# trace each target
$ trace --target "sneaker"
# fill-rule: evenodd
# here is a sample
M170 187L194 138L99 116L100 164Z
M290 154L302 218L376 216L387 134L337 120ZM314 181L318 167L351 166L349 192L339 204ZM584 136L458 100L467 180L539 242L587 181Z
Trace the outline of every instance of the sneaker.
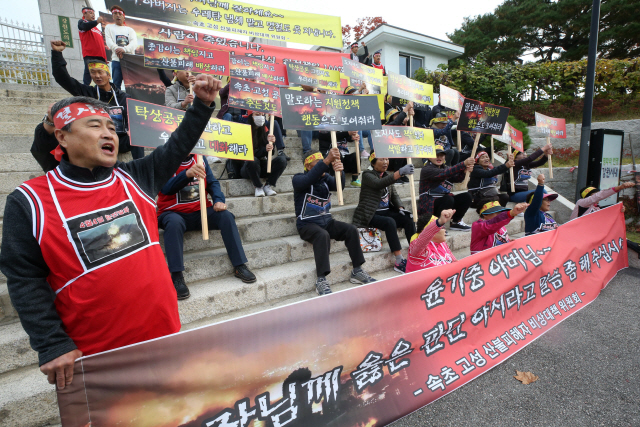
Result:
M361 158L363 158L368 159L370 155L370 153L365 150L364 149L361 153Z
M369 283L374 282L377 280L373 278L367 273L362 269L356 273L352 272L351 271L350 281L351 283L358 284L365 284Z
M277 194L277 192L273 190L271 186L267 184L266 183L263 187L264 194L266 194L266 196L273 196Z
M457 231L462 231L467 232L471 230L471 226L465 224L462 220L456 223L451 221L450 228L451 229Z
M265 193L263 187L259 188L255 188L255 197L264 197L265 195Z
M279 156L283 156L285 157L287 161L289 161L292 159L288 156L287 156L284 150L284 149L280 150L279 149L278 154Z
M214 156L207 156L207 159L209 163L221 163L223 162L222 159L219 158Z
M331 294L332 292L330 286L328 282L325 278L318 278L315 284L316 288L316 292L317 292L319 296Z
M405 259L400 262L401 263L396 263L394 266L394 271L404 274L406 273L406 268L407 260Z
M355 179L357 180L352 180L351 182L351 186L354 187L359 187L357 188L361 187L361 183L360 179Z
M172 279L174 286L176 290L178 300L183 300L189 298L190 292L185 282L181 271L177 273L172 273Z
M236 267L235 266L234 276L241 279L243 282L248 283L252 283L257 281L256 276L250 271L246 265L247 264L242 264Z

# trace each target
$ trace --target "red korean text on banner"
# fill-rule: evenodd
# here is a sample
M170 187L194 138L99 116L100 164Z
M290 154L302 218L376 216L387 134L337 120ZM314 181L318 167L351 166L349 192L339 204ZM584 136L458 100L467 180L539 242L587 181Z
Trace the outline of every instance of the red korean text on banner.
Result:
M220 75L229 76L229 52L203 49L198 47L180 44L144 39L144 63L146 67L155 68L190 71L197 73Z
M510 110L509 108L491 104L466 98L465 97L458 123L457 130L497 135L503 135Z
M510 144L514 150L516 150L522 153L524 152L524 144L523 133L514 127L510 125L508 127L510 134Z
M628 266L624 218L619 204L579 218L550 231L508 242L452 263L285 306L83 358L75 363L73 383L57 393L63 427L75 427L130 424L131 419L148 427L175 425L198 427L222 425L244 426L257 419L290 427L329 425L336 427L384 426L430 403L499 365L548 331L595 300L618 271Z
M536 112L535 114L536 128L537 132L543 134L548 137L553 138L564 139L567 137L566 128L566 123L565 119L554 118L546 116Z
M277 86L268 84L256 83L231 77L229 84L229 96L228 101L229 105L240 109L256 111L281 117L282 115L281 109L280 90Z
M230 58L230 76L247 79L253 79L259 82L267 83L284 86L288 85L286 66L279 64L273 64L248 56L238 56L232 55Z

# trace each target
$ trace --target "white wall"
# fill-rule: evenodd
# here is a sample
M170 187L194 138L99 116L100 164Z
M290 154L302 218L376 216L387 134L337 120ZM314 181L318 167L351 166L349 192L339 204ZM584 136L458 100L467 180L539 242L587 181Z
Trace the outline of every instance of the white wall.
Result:
M387 41L379 42L375 41L367 45L370 55L379 49L382 49L381 57L381 61L388 72L399 73L399 57L400 53L406 54L410 54L414 56L423 58L423 67L427 70L435 70L440 64L448 62L447 56L435 53L426 49L417 49L404 47L400 44ZM358 54L364 54L361 48Z

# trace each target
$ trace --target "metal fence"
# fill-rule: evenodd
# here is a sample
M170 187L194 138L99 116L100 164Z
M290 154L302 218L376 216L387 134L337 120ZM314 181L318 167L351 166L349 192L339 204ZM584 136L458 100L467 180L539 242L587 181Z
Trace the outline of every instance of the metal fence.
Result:
M0 18L0 82L5 83L40 85L50 85L50 79L48 63L42 30L38 27L22 24Z

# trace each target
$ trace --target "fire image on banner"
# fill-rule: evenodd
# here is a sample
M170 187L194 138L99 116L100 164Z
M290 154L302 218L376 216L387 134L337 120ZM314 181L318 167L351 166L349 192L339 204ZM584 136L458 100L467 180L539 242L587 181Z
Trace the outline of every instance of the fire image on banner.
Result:
M283 124L286 129L297 130L330 130L341 131L381 129L381 122L377 96L362 96L332 95L313 92L299 91L287 89L281 89L281 100Z
M173 41L177 43L200 47L205 49L224 50L229 51L231 55L242 55L251 56L263 61L274 64L285 64L290 62L330 69L342 69L342 58L350 56L345 53L286 48L230 39L171 26L165 23L159 23L144 21L127 16L126 25L135 31L138 39L149 39L161 41ZM101 12L100 16L105 20L105 25L114 23L113 19L111 14ZM143 47L139 44L136 54L143 55Z
M288 63L287 66L287 72L288 80L290 85L305 85L320 89L335 91L340 89L340 72L337 70L329 70L317 67Z
M346 58L342 58L343 68L342 72L345 76L358 81L367 83L367 86L372 85L380 87L384 85L383 78L383 74L381 69L377 69Z
M407 77L395 73L389 72L387 85L389 94L395 97L409 100L415 102L429 105L433 105L433 86L429 84L418 82Z
M618 271L628 266L624 218L619 204L576 219L552 231L518 239L451 263L250 315L83 358L75 363L73 383L57 393L63 427L116 426L247 427L251 425L301 427L329 426L340 427L384 426L430 403L492 369L595 300Z
M248 79L256 79L260 74L257 67L251 62L251 57L243 56L235 56L231 55L230 58L229 69L230 67L230 77L234 77Z
M538 133L541 133L551 138L558 138L563 139L567 137L566 130L566 123L565 119L554 118L543 115L539 113L535 112L536 129Z
M439 104L445 107L454 109L456 111L461 111L464 101L464 97L461 93L456 90L441 84L440 87L439 100Z
M512 126L507 122L503 134L499 136L495 136L495 139L507 144L510 144L513 149L518 151L522 153L524 152L524 140L523 133Z
M114 0L105 0L108 9L115 5L122 7L127 15L150 20L171 22L179 25L192 26L208 30L233 33L245 36L263 38L272 40L343 48L341 19L338 17L264 7L237 1L220 2L216 0L196 2L189 0L174 0L170 3L162 1Z
M279 64L268 63L249 56L232 56L230 58L230 76L235 77L249 79L255 79L256 81L285 86L288 85L286 66Z
M134 99L127 99L127 105L131 145L155 148L162 146L167 142L171 134L178 126L184 117L185 111L152 104ZM253 148L251 132L251 126L239 123L211 118L195 148L192 153L237 160L253 160Z
M261 112L281 117L282 115L281 109L280 90L277 86L252 82L235 78L231 78L229 84L229 96L228 101L229 105L237 108Z
M391 105L396 106L403 108L407 105L410 101L406 99L400 98L394 96L391 100ZM430 107L426 104L419 103L417 102L413 102L413 104L414 110L429 111L430 111Z
M510 109L506 107L499 106L480 101L465 98L458 123L457 129L461 131L465 131L497 135L502 135L505 129Z
M172 80L173 76L171 70L164 70L148 68L144 66L144 56L125 54L121 60L120 59L124 84L127 92L132 98L145 101L154 104L164 105L165 99L165 86L157 73L163 73L167 76L168 80Z
M382 126L382 129L374 130L371 132L372 140L376 157L383 158L428 158L435 157L435 147L433 130L414 127L388 126Z
M208 50L192 46L172 43L168 42L159 42L154 40L144 39L144 66L152 68L161 68L166 69L192 71L200 73L229 76L229 52Z

